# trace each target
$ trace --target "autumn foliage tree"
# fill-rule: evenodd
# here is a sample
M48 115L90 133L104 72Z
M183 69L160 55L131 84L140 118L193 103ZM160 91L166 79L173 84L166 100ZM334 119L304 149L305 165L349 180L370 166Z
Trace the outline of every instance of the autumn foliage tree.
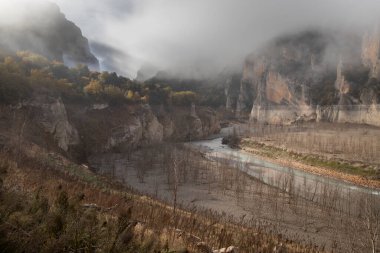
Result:
M103 90L103 86L101 85L99 81L95 80L91 80L89 84L88 85L84 87L84 92L91 95L99 95L101 94Z
M177 92L174 92L171 94L172 102L175 105L184 106L188 106L195 102L197 98L197 94L195 92L189 91L181 91Z

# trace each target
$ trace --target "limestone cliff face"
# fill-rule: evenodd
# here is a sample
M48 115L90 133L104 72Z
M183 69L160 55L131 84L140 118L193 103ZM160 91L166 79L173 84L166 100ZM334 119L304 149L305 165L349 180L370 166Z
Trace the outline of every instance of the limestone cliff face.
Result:
M61 98L57 98L46 96L38 96L31 101L24 103L22 106L32 108L36 113L36 118L34 119L35 123L39 124L44 130L52 135L57 143L58 147L65 151L68 151L69 147L79 144L79 138L78 133L75 127L69 122L65 106Z
M137 146L140 141L142 138L143 131L141 123L141 121L136 118L137 119L134 119L128 124L123 125L116 127L112 129L110 135L107 140L104 150L105 151L111 150L113 148L118 147L123 144L127 144L133 147Z
M244 101L241 101L242 97L241 95L242 83L241 78L242 80L242 74L232 74L225 78L224 82L226 102L226 108L228 111L232 111L236 110L237 104L238 103L244 103Z
M194 106L190 108L175 108L151 107L147 105L114 106L100 107L104 109L94 109L94 106L82 107L78 108L78 105L70 105L69 112L78 131L81 138L80 146L86 151L87 156L99 153L126 151L145 145L150 145L166 141L182 141L199 139L215 133L219 132L220 128L219 120L216 114L213 110L205 108L197 108Z
M335 121L349 120L348 117L353 117L352 121L359 122L374 122L373 116L358 116L360 113L352 114L347 113L349 109L362 105L372 106L376 104L380 96L380 86L378 70L379 61L380 35L376 31L370 35L365 35L362 41L359 36L349 34L329 32L308 31L278 38L261 49L247 57L244 64L238 99L234 107L237 113L250 110L250 120L255 121L260 121L279 124L286 124L302 120L315 120L319 117ZM333 109L326 107L334 105L339 106ZM316 109L320 105L320 109Z
M145 145L152 145L166 141L184 141L200 139L219 132L220 128L219 120L215 111L209 108L197 107L176 107L158 108L140 104L132 105L123 105L113 106L104 104L100 105L88 104L84 101L76 102L65 102L59 97L49 94L34 94L31 99L17 105L0 107L0 146L7 145L11 146L20 145L24 142L38 145L45 149L60 152L74 159L84 162L89 158L104 153L112 153L127 152Z
M142 109L143 113L139 115L140 119L141 119L143 131L142 134L142 141L148 143L154 143L163 141L164 136L162 124L159 122L156 116L152 111L149 105L144 105Z
M197 107L193 105L189 108L179 108L171 109L171 112L161 112L159 117L159 121L163 124L164 128L164 133L167 132L167 134L164 134L164 139L169 140L183 141L184 140L194 140L204 138L210 135L215 134L219 132L221 128L219 119L215 111L210 108Z
M116 128L111 129L110 135L108 136L107 143L105 147L105 152L121 145L130 145L131 147L135 147L139 145L144 145L161 142L164 137L163 127L148 105L142 107L137 115L135 115L125 123L115 127Z
M380 126L380 106L373 104L371 105L359 105L347 107L348 106L341 106L337 105L317 107L316 111L317 117L317 122L323 121L328 122L347 123L362 124L367 124L376 126Z
M289 85L286 79L283 78L280 74L275 72L269 71L268 74L266 82L266 88L265 92L266 98L267 99L272 102L277 104L281 104L282 102L289 103L289 104L293 103L293 96L290 91Z
M349 83L346 81L345 77L342 72L343 70L343 64L341 58L340 60L337 67L337 77L335 83L335 88L337 89L338 97L339 95L339 100L338 105L341 107L345 107L353 105L354 103L352 99L349 94L351 88Z
M380 35L378 31L378 28L376 27L371 35L368 31L363 37L362 44L362 51L361 56L363 64L369 68L370 68L370 76L378 78L379 76L379 59L380 39Z
M216 112L210 108L205 108L199 112L199 117L202 123L202 138L206 137L210 135L219 133L221 129L220 122L218 116Z
M255 98L251 109L250 118L251 120L262 121L266 121L278 124L282 122L286 123L294 121L298 117L302 115L309 117L310 107L307 103L308 100L305 96L304 87L303 83L298 80L292 80L291 77L285 77L278 71L271 69L260 72L259 76L252 79L251 83L255 90ZM298 88L298 93L295 89ZM270 113L270 111L274 112L276 113Z
M265 57L258 57L257 59L252 54L245 62L244 66L242 79L240 83L240 90L237 103L236 104L236 112L238 117L241 112L253 107L251 105L262 105L265 103L263 94L265 93L265 82L267 71L267 63ZM254 62L255 58L257 62Z
M189 131L189 137L195 139L201 138L203 134L203 129L202 122L198 115L197 114L194 103L192 103L191 106L190 111L190 115L189 120L190 118Z
M175 126L170 114L166 112L164 107L165 106L161 105L156 114L159 122L162 124L163 128L163 139L166 140L170 139L173 135L175 128Z
M345 77L342 72L343 70L343 65L342 60L341 58L337 66L337 72L335 84L335 88L338 90L341 95L349 93L350 87L345 78Z
M306 32L301 34L283 38L269 44L259 52L249 55L246 60L244 65L239 98L236 108L237 112L250 110L250 120L263 120L268 117L267 110L270 108L287 106L293 110L291 114L284 117L287 121L305 112L305 108L310 104L310 99L305 92L308 91L306 85L315 80L315 73L320 72L321 58L326 42L321 38L324 36L317 32ZM281 121L281 113L274 115L270 114L273 118L268 121Z
M377 103L377 96L374 88L367 84L365 89L361 89L359 99L355 99L351 94L353 84L347 81L344 74L344 66L342 60L337 63L336 78L334 85L338 99L336 104L332 105L318 106L308 106L305 102L304 95L296 102L299 104L292 104L268 107L259 104L253 106L251 113L251 118L255 120L272 124L290 124L299 121L308 121L344 123L367 124L380 126L380 107ZM281 91L281 94L287 94L288 90L284 90L286 81L276 78L269 82L277 84L276 91ZM279 99L269 99L268 92L266 94L268 100L273 102L280 101ZM290 96L284 98L291 98L291 92L289 92ZM372 76L371 81L375 82ZM275 85L271 84L272 88ZM291 102L291 99L286 100ZM268 86L268 82L265 84Z

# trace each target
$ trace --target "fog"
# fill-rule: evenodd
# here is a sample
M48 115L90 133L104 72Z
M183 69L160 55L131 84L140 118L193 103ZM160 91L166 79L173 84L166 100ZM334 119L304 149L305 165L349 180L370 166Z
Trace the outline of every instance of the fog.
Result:
M85 36L96 45L103 45L97 48L97 54L121 52L113 62L109 55L99 57L107 60L102 66L108 69L113 68L133 78L143 65L153 66L158 70L165 70L186 77L194 77L201 78L214 75L226 68L240 69L245 57L251 52L259 48L273 38L283 34L292 33L310 28L331 29L360 32L375 25L380 8L380 1L372 0L321 0L315 1L299 0L163 0L51 0L58 4L68 19L74 21L82 30ZM0 6L3 11L12 3L19 2L14 0L2 0ZM6 21L12 12L7 11L7 15L3 15L0 22ZM107 48L104 53L101 48ZM19 15L13 15L13 19Z

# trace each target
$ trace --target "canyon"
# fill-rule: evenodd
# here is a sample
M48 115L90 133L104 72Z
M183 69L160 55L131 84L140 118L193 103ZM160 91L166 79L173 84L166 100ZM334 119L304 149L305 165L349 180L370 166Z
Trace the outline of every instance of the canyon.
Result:
M380 56L380 35L376 28L363 34L347 31L311 28L273 38L247 56L240 70L227 67L216 76L187 78L178 76L174 70L141 69L134 80L111 71L99 71L99 62L110 60L108 67L116 64L119 70L127 67L117 61L117 54L129 55L108 45L88 40L77 25L66 18L57 5L48 3L36 8L32 7L25 17L24 26L0 26L0 213L0 248L15 249L34 247L44 252L56 252L59 247L67 251L142 252L205 252L210 253L235 252L375 252L379 242L379 199ZM96 56L96 51L112 55Z

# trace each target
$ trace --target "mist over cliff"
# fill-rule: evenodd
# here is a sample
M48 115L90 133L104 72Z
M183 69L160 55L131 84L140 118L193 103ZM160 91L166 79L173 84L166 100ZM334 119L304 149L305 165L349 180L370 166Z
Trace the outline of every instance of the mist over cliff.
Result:
M267 1L249 0L230 1L226 0L189 1L181 0L112 0L108 1L92 0L50 0L59 6L60 11L44 0L5 0L0 2L0 25L2 30L1 43L12 49L23 49L31 46L36 52L43 52L51 58L71 60L88 63L95 63L93 52L100 60L100 65L103 70L115 71L132 78L144 76L148 78L158 71L165 71L176 77L199 79L214 77L226 68L237 72L241 71L246 56L263 48L267 44L279 37L308 30L328 31L337 34L349 34L353 36L362 37L365 31L372 28L378 20L377 15L380 10L380 2L369 0L360 1L350 0L322 0L311 4L307 1L295 0L280 1L272 0ZM330 57L340 53L332 50L337 48L332 44L323 56ZM37 18L31 18L32 13L40 13ZM88 46L86 38L90 40L91 50ZM343 47L350 47L350 41L347 42ZM327 62L333 60L326 57Z
M292 34L312 28L322 30L326 29L343 32L356 33L361 37L364 30L375 25L380 8L380 2L368 0L361 1L349 0L323 0L314 2L297 0L278 1L240 0L236 1L220 0L200 0L190 1L180 0L176 1L168 0L126 0L97 1L83 0L77 1L55 0L70 19L78 23L90 40L100 42L122 51L129 56L128 64L132 61L127 72L133 78L143 65L155 66L159 70L169 71L180 76L200 79L217 74L227 66L240 71L245 57L274 38L287 34Z
M98 60L90 51L88 40L83 36L80 28L72 22L68 20L56 4L43 1L17 1L11 2L6 0L0 4L1 8L0 13L0 48L5 51L15 52L16 51L26 50L35 52L44 56L51 60L63 61L68 65L74 65L81 63L88 65L94 68L98 68Z

